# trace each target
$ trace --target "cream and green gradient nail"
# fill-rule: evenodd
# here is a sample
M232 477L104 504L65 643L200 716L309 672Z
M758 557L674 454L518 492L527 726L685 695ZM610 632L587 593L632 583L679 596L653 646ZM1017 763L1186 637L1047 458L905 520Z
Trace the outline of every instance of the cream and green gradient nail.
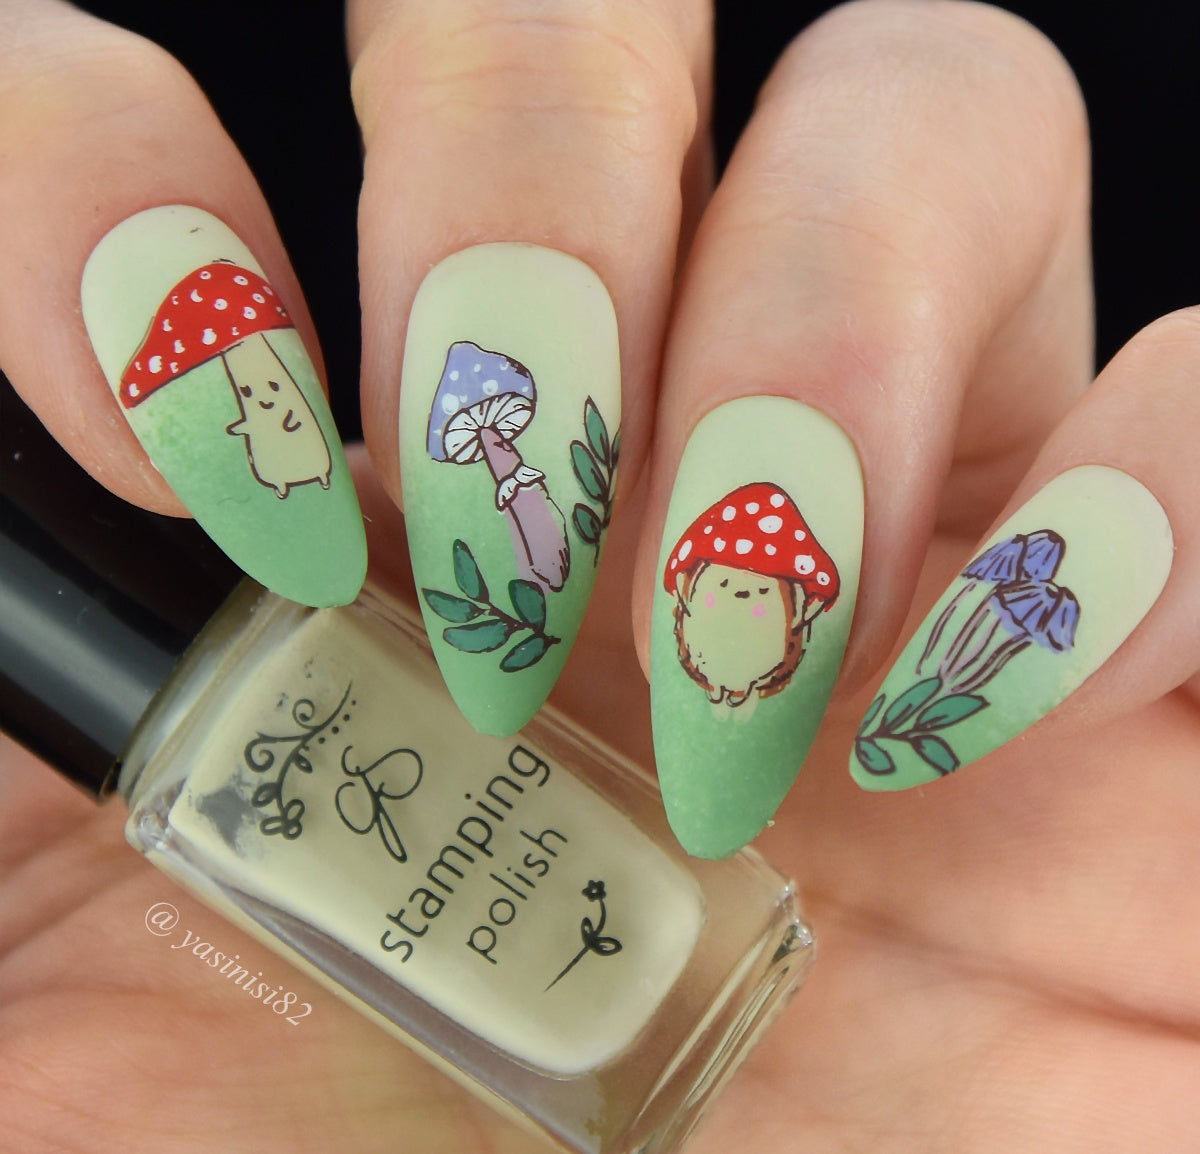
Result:
M307 605L329 606L354 600L366 574L366 545L358 502L337 432L311 361L287 311L249 250L223 222L198 208L176 205L148 209L125 220L102 239L86 263L81 286L82 313L97 359L131 427L157 469L198 522L243 570L273 591Z
M1027 502L974 556L936 604L889 673L858 730L850 771L859 785L870 790L898 790L933 781L996 749L1042 717L1079 687L1117 649L1155 602L1167 579L1173 559L1173 538L1166 515L1154 497L1130 475L1105 466L1081 466L1059 475Z
M447 687L468 721L481 732L504 736L518 731L543 704L565 663L588 603L612 510L620 443L621 380L615 311L603 283L586 264L562 252L529 244L503 243L473 247L446 258L429 273L418 291L409 320L400 398L399 444L406 519L412 562L427 630Z
M651 692L655 756L667 814L680 844L692 855L713 859L729 856L753 839L773 817L800 769L822 719L842 662L857 594L863 531L863 482L858 457L847 435L832 420L804 404L781 397L757 396L731 401L707 414L692 432L679 466L665 526L652 619Z

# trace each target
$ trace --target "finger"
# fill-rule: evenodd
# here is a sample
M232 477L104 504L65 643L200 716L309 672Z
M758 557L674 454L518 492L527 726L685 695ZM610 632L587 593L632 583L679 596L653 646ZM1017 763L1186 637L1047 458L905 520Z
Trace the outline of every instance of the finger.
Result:
M50 0L14 0L0 17L0 207L5 222L0 251L0 365L52 432L94 476L131 501L168 513L188 509L247 573L297 601L328 605L353 599L365 573L365 547L357 502L313 359L316 342L297 286L259 189L202 95L178 65L153 45Z
M646 536L639 560L636 611L640 636L651 636L650 672L660 779L676 831L691 852L721 857L753 837L779 805L812 742L845 655L851 682L880 661L897 636L934 521L976 533L1090 374L1086 129L1076 86L1058 54L1028 26L992 8L961 4L865 3L842 7L801 36L781 61L700 227L684 276L667 353Z
M350 8L355 101L368 150L360 212L364 430L373 458L392 495L399 496L401 465L410 548L431 639L448 686L471 723L490 733L512 733L536 711L561 671L589 597L614 503L618 454L623 475L636 475L644 458L683 210L681 186L699 187L706 164L695 134L707 100L708 10L702 0L552 8L514 0L492 5L384 4L362 0Z
M1141 333L1118 355L1048 442L1011 502L1012 513L972 551L886 677L859 731L851 769L856 782L868 789L901 789L938 779L993 751L1056 709L1054 727L1061 733L1108 721L1155 700L1193 676L1200 664L1192 622L1200 608L1194 503L1196 476L1191 449L1200 408L1196 398L1200 372L1200 314L1193 310L1164 318Z

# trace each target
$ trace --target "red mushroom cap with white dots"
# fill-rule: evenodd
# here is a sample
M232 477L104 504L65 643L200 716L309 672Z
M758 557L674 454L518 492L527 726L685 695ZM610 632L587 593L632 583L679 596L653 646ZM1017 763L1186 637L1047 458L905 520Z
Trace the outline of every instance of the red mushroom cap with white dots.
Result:
M816 598L827 610L839 594L839 576L832 560L813 535L796 505L782 489L770 482L757 482L740 487L702 513L680 538L668 558L662 580L667 592L676 592L678 575L705 561L800 583L806 600Z
M132 408L167 383L252 336L268 330L293 327L289 315L261 274L228 262L213 262L191 272L170 291L155 315L148 334L121 376L119 395L123 407Z

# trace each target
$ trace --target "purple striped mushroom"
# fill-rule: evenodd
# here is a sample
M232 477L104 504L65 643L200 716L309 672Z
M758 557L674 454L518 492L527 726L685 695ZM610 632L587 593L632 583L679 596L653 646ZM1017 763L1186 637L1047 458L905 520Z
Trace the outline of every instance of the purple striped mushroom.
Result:
M432 406L427 441L428 453L433 460L461 466L485 461L496 486L495 506L508 520L520 576L555 592L563 587L570 569L570 553L563 516L546 489L544 473L526 464L513 443L530 424L536 410L536 391L531 372L517 360L463 340L451 345Z

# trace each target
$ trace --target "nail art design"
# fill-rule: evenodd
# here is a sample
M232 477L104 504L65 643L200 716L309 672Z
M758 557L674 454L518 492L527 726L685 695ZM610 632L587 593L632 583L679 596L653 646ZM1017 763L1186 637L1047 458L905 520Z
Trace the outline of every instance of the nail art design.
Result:
M1155 499L1133 479L1113 469L1090 465L1061 474L1020 510L959 575L906 648L870 706L856 736L851 773L867 789L898 789L943 777L1009 740L1064 699L1117 648L1158 596L1169 572L1172 548L1169 526Z
M542 704L567 657L587 602L611 511L619 449L620 378L614 313L604 287L592 271L573 257L531 245L495 243L451 255L429 274L417 295L410 320L400 407L400 450L410 548L428 630L447 685L469 721L482 732L504 734L517 731Z
M220 359L240 415L225 431L245 438L248 463L256 480L285 499L291 487L315 480L328 490L332 464L328 446L304 395L266 336L270 331L294 327L270 285L253 271L222 260L191 272L169 292L159 308L145 338L122 375L117 396L127 410L141 404L160 388L180 381L215 357Z
M681 666L715 705L742 706L784 690L798 667L817 616L832 607L839 589L837 567L817 542L792 499L775 484L760 482L743 486L721 499L694 521L673 550L662 577L665 590L675 596L675 636Z
M752 396L721 406L703 419L690 437L675 483L660 563L661 584L652 621L651 683L656 760L668 816L683 847L699 857L724 857L748 843L770 820L789 789L815 735L840 667L856 597L862 538L863 496L858 458L843 431L825 416L793 400Z
M428 428L428 453L433 460L459 466L485 461L495 487L494 507L507 519L520 579L554 592L563 588L570 570L570 550L562 512L547 491L545 473L525 463L515 442L528 427L536 414L536 392L531 374L524 365L503 354L487 351L467 340L452 344L434 400Z
M946 732L989 707L990 701L978 693L1034 643L1057 654L1073 649L1080 616L1080 605L1071 590L1052 581L1067 547L1061 535L1047 529L1030 534L1017 534L989 548L962 571L959 586L931 627L915 672L920 679L889 702L887 694L880 694L871 705L856 738L855 755L864 771L877 775L896 773L896 762L887 749L898 741L941 776L957 769L960 763Z
M87 261L81 288L84 319L98 358L130 425L157 468L203 527L252 577L288 598L315 605L341 604L355 597L365 574L365 544L358 504L333 423L310 361L285 306L242 243L223 223L203 211L185 206L164 206L136 214L107 234Z

